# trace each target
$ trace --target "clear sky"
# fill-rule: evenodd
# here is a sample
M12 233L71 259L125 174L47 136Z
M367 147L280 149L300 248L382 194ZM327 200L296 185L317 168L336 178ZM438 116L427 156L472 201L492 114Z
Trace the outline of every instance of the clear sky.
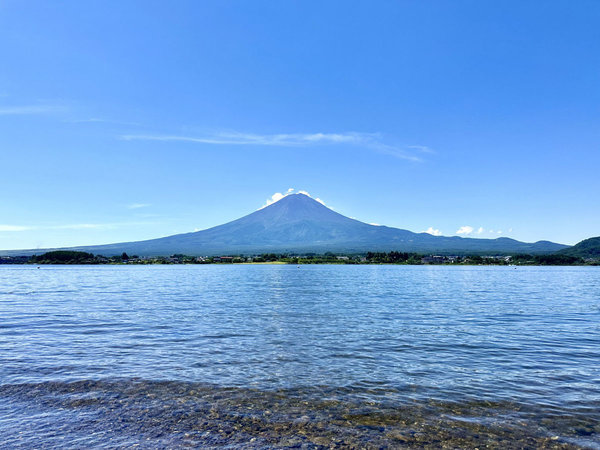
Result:
M0 249L30 248L107 243L151 238L215 226L259 209L273 194L293 188L307 191L341 213L364 221L412 230L475 237L507 236L526 241L546 239L569 244L600 234L600 3L596 1L308 1L51 1L0 0Z

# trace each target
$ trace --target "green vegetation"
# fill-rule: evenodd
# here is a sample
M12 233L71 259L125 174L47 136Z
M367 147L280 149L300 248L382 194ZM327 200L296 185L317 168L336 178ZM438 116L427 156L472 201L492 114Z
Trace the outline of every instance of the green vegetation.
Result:
M38 256L13 258L0 263L9 263L54 264L134 264L138 265L149 264L231 264L254 263L303 264L382 264L425 265L581 265L600 265L600 258L586 258L565 254L561 251L556 253L543 255L535 254L493 255L489 256L475 255L428 255L395 251L387 252L368 252L364 254L349 254L339 255L328 252L324 254L316 254L312 253L300 255L267 253L249 256L242 255L212 256L199 257L180 254L175 254L170 256L140 257L136 255L130 256L124 252L120 255L107 257L79 251L61 251L48 252Z
M53 251L45 253L39 256L32 256L30 262L37 264L92 264L96 263L94 255L86 252L72 251L60 251Z
M572 247L559 251L558 254L565 255L573 256L586 259L600 259L600 237L593 237L582 241Z
M377 253L369 252L366 254L366 258L367 262L372 263L380 263L403 264L422 264L424 255L420 255L416 253L409 253L392 251L388 253L382 252L375 252Z
M583 265L585 262L582 258L560 254L538 255L531 255L519 254L512 257L511 261L522 265L526 264L535 265Z

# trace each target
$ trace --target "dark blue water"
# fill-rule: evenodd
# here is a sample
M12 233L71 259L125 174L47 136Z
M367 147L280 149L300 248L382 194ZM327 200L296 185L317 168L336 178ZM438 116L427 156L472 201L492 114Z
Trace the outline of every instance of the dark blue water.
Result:
M217 445L256 447L403 446L460 447L493 446L600 447L600 268L389 266L202 265L198 266L27 266L0 266L0 444L9 447L120 447L138 444L150 448Z

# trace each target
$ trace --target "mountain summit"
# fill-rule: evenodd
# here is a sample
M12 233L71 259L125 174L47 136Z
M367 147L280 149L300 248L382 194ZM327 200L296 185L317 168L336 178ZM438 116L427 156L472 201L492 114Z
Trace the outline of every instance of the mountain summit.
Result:
M472 253L550 253L568 246L544 241L525 243L508 238L482 239L436 236L383 226L370 225L344 216L306 195L298 193L288 195L274 203L237 220L205 230L143 241L71 248L108 256L123 253L152 256L179 253L191 255L250 254L273 252L278 253L303 253L387 251L395 250L408 252L457 254ZM42 250L11 251L12 254L30 254L43 252Z

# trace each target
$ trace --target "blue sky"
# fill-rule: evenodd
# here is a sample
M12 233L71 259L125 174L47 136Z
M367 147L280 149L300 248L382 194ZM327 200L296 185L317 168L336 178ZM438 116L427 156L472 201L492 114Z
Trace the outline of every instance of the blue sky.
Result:
M481 2L477 1L279 2L191 1L63 2L0 0L0 249L32 248L105 243L143 239L207 228L260 209L273 194L291 189L308 191L339 212L364 221L419 231L477 237L507 236L526 241L545 239L571 244L600 232L600 1Z

